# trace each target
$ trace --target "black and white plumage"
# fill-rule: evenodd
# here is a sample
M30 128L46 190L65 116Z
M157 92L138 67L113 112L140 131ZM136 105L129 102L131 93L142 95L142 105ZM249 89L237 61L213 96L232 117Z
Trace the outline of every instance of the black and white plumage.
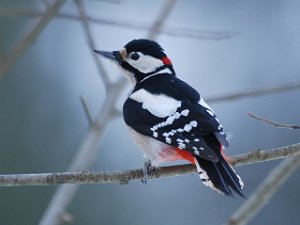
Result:
M227 195L232 195L232 189L241 196L245 196L242 191L243 183L240 178L228 163L222 154L222 147L228 147L228 141L221 125L214 112L205 102L198 92L183 81L177 78L171 62L164 52L160 45L153 41L142 39L134 40L125 45L120 51L108 52L94 50L99 54L114 61L124 69L128 78L131 80L134 86L123 106L123 113L125 122L128 127L130 135L138 146L144 151L146 155L152 162L156 166L163 162L176 160L185 159L196 165L200 178L204 184L218 191Z

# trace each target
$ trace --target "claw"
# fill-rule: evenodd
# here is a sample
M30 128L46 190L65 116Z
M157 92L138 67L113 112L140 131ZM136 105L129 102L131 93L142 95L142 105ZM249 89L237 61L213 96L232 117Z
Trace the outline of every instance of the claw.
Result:
M143 177L142 181L141 179L142 183L147 184L148 178L148 172L150 175L153 170L154 169L151 163L151 161L149 158L148 160L144 162L143 173Z

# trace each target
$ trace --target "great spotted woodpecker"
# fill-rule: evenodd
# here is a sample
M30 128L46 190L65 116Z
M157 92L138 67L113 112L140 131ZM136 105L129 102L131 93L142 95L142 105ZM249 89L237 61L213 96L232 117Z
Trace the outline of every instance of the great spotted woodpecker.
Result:
M166 55L162 47L154 41L143 39L129 41L120 51L111 52L96 50L93 51L118 64L127 73L125 73L134 86L123 106L123 115L131 137L138 146L143 150L154 166L158 166L161 162L186 159L196 166L201 180L207 186L221 193L232 196L234 191L239 195L244 196L242 191L243 183L241 179L227 162L225 157L222 152L224 147L228 147L228 140L218 119L215 113L205 102L198 92L186 83L177 78L171 61Z

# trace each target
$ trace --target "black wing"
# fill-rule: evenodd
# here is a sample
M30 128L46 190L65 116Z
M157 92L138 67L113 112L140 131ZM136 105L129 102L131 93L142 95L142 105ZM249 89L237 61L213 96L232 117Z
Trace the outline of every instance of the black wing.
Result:
M182 101L181 106L177 108L176 112L166 117L162 118L156 116L146 109L142 108L142 103L137 102L129 98L124 105L123 111L126 124L138 132L145 135L150 136L169 145L185 150L195 155L214 162L218 161L215 147L211 147L218 145L218 151L220 146L219 142L226 145L228 144L222 127L213 112L209 109L199 104L195 104L188 101Z
M124 104L123 109L124 118L127 125L131 127L136 131L143 134L154 138L170 145L187 151L195 155L211 161L219 161L216 152L220 150L220 144L228 147L228 142L224 133L223 128L212 109L206 104L197 91L181 80L172 75L161 75L152 77L137 85L132 92ZM148 95L147 98L152 98L151 102L152 106L154 110L160 107L166 107L161 105L160 96L165 96L180 101L180 107L171 105L170 108L175 107L172 113L162 118L157 116L143 106L143 99L135 100L131 99L132 94L142 89ZM146 96L144 100L146 101Z

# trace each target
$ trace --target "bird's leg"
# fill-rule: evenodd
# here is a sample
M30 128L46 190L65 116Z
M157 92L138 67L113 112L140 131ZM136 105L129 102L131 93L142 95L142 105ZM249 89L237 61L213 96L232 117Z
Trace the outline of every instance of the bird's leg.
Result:
M148 160L144 162L143 171L143 177L142 181L141 179L142 183L146 184L148 179L148 173L151 174L151 172L152 172L154 168L151 163L151 161L149 158Z

